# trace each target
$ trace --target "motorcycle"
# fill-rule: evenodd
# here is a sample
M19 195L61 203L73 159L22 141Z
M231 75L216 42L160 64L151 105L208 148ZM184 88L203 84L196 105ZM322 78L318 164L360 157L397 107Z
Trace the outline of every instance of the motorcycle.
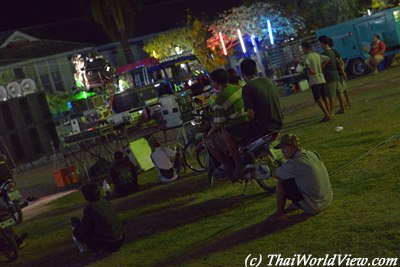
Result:
M243 196L250 181L254 189L254 181L265 191L271 193L275 192L276 188L276 183L275 179L271 177L271 175L275 169L279 167L282 163L282 155L273 152L270 147L272 143L276 140L279 134L278 132L273 132L266 135L250 140L244 140L238 143L240 160L245 167L237 181L246 183L245 184L242 194ZM215 175L215 171L219 164L213 159L209 153L206 162L207 168L207 174L210 187L213 185L215 178L222 178ZM229 176L229 174L225 174L221 176Z
M18 257L19 252L18 250L18 246L14 230L13 229L14 226L21 223L23 219L20 201L22 197L18 190L16 190L16 185L14 181L10 179L6 181L0 185L0 251L11 261L15 261Z

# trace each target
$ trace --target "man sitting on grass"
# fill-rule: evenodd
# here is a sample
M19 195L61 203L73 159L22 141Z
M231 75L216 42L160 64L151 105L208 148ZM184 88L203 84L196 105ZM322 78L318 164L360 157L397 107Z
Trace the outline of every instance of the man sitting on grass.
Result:
M84 197L88 203L84 209L82 221L75 217L71 218L71 223L73 227L73 235L77 240L86 245L96 253L102 251L110 253L117 251L122 245L125 239L123 231L122 223L114 209L108 201L100 197L100 192L98 187L95 183L91 183L82 186L81 190Z
M316 152L305 150L301 148L298 137L292 134L286 134L282 136L279 144L274 148L281 149L283 154L287 161L271 175L279 180L277 188L277 211L269 219L286 219L285 203L288 198L293 202L292 208L300 208L310 215L314 215L328 207L332 203L333 194L327 170L320 157Z

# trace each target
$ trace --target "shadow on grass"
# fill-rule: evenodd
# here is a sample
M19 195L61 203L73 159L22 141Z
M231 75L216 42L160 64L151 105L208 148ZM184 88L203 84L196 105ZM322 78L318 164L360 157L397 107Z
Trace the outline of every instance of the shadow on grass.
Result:
M289 122L284 124L284 129L282 129L286 132L295 130L297 131L314 125L319 124L319 121L322 117L322 113L320 116L316 114L317 115L310 116L306 118L301 119L292 121Z
M179 183L167 184L161 184L153 186L154 190L149 192L143 192L143 194L136 195L132 195L122 199L118 199L113 205L118 212L122 212L126 210L134 209L140 207L148 205L160 203L169 200L192 195L208 189L208 184L206 178L202 177L198 178L187 178L182 181L179 181Z
M235 209L239 206L246 205L246 203L258 198L260 199L265 197L264 193L244 197L242 196L234 196L223 199L215 199L196 204L168 210L168 209L158 213L147 215L149 216L138 217L129 222L125 221L127 235L126 244L140 239L179 227L180 226L196 222L211 216L219 215L224 212Z
M207 256L224 251L243 244L265 237L274 233L288 228L299 223L306 221L310 216L304 213L290 216L288 221L263 221L241 230L233 232L228 235L223 236L219 238L218 237L208 242L204 242L201 244L197 244L180 254L153 265L158 267L165 266L181 266L186 262L207 257Z

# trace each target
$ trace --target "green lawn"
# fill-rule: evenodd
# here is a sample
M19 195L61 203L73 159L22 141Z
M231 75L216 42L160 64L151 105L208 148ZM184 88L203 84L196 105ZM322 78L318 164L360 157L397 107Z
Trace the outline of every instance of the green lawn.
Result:
M355 257L400 257L400 126L398 118L400 111L400 83L399 68L393 68L375 76L367 76L349 81L352 109L345 114L336 116L329 122L319 123L322 114L314 103L310 91L280 99L285 113L285 132L289 131L298 134L304 147L319 152L332 176L331 181L334 192L334 201L331 207L322 213L312 217L305 216L299 211L292 213L289 221L284 223L265 222L266 218L275 211L275 196L266 194L259 189L248 188L245 197L241 196L243 185L226 182L217 184L214 188L208 188L205 175L188 174L182 179L173 184L159 185L154 170L141 175L139 179L145 189L139 193L113 202L125 225L127 232L127 242L120 251L100 260L94 259L91 253L80 254L72 242L69 220L70 216L80 216L84 201L79 193L69 195L46 206L46 211L32 219L25 222L19 227L20 231L26 231L30 234L28 246L22 250L19 260L9 266L231 266L244 266L244 261L248 254L262 255L265 261L259 266L267 266L267 254L279 254L290 257L294 254L312 254L316 256L339 253L350 254ZM338 133L334 130L336 126L343 126L344 130Z

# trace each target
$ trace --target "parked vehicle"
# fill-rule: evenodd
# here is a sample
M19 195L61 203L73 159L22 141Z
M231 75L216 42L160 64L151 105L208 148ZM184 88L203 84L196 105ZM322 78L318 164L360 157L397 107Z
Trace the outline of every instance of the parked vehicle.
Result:
M366 73L367 71L364 61L368 56L368 51L364 51L368 48L374 34L379 34L382 40L386 45L385 59L386 64L390 64L395 54L400 52L400 7L389 9L366 16L347 21L333 26L317 30L316 33L317 37L322 35L326 35L333 39L335 49L340 52L341 56L345 62L347 71L349 74L358 76Z
M0 186L0 251L11 261L15 261L18 257L19 252L18 250L18 246L14 231L11 229L16 225L21 223L23 219L22 214L20 203L21 195L15 187L15 182L12 180L8 180L1 185Z
M276 155L271 149L270 146L277 138L279 134L278 132L274 132L258 138L247 140L242 140L239 144L239 152L240 158L245 168L242 174L238 179L238 182L245 182L242 194L244 194L250 181L254 189L254 181L265 191L271 193L275 192L277 182L271 175L274 170L281 165L281 156ZM215 179L221 177L215 177L214 172L219 164L208 154L206 164L208 181L210 186L212 186Z

